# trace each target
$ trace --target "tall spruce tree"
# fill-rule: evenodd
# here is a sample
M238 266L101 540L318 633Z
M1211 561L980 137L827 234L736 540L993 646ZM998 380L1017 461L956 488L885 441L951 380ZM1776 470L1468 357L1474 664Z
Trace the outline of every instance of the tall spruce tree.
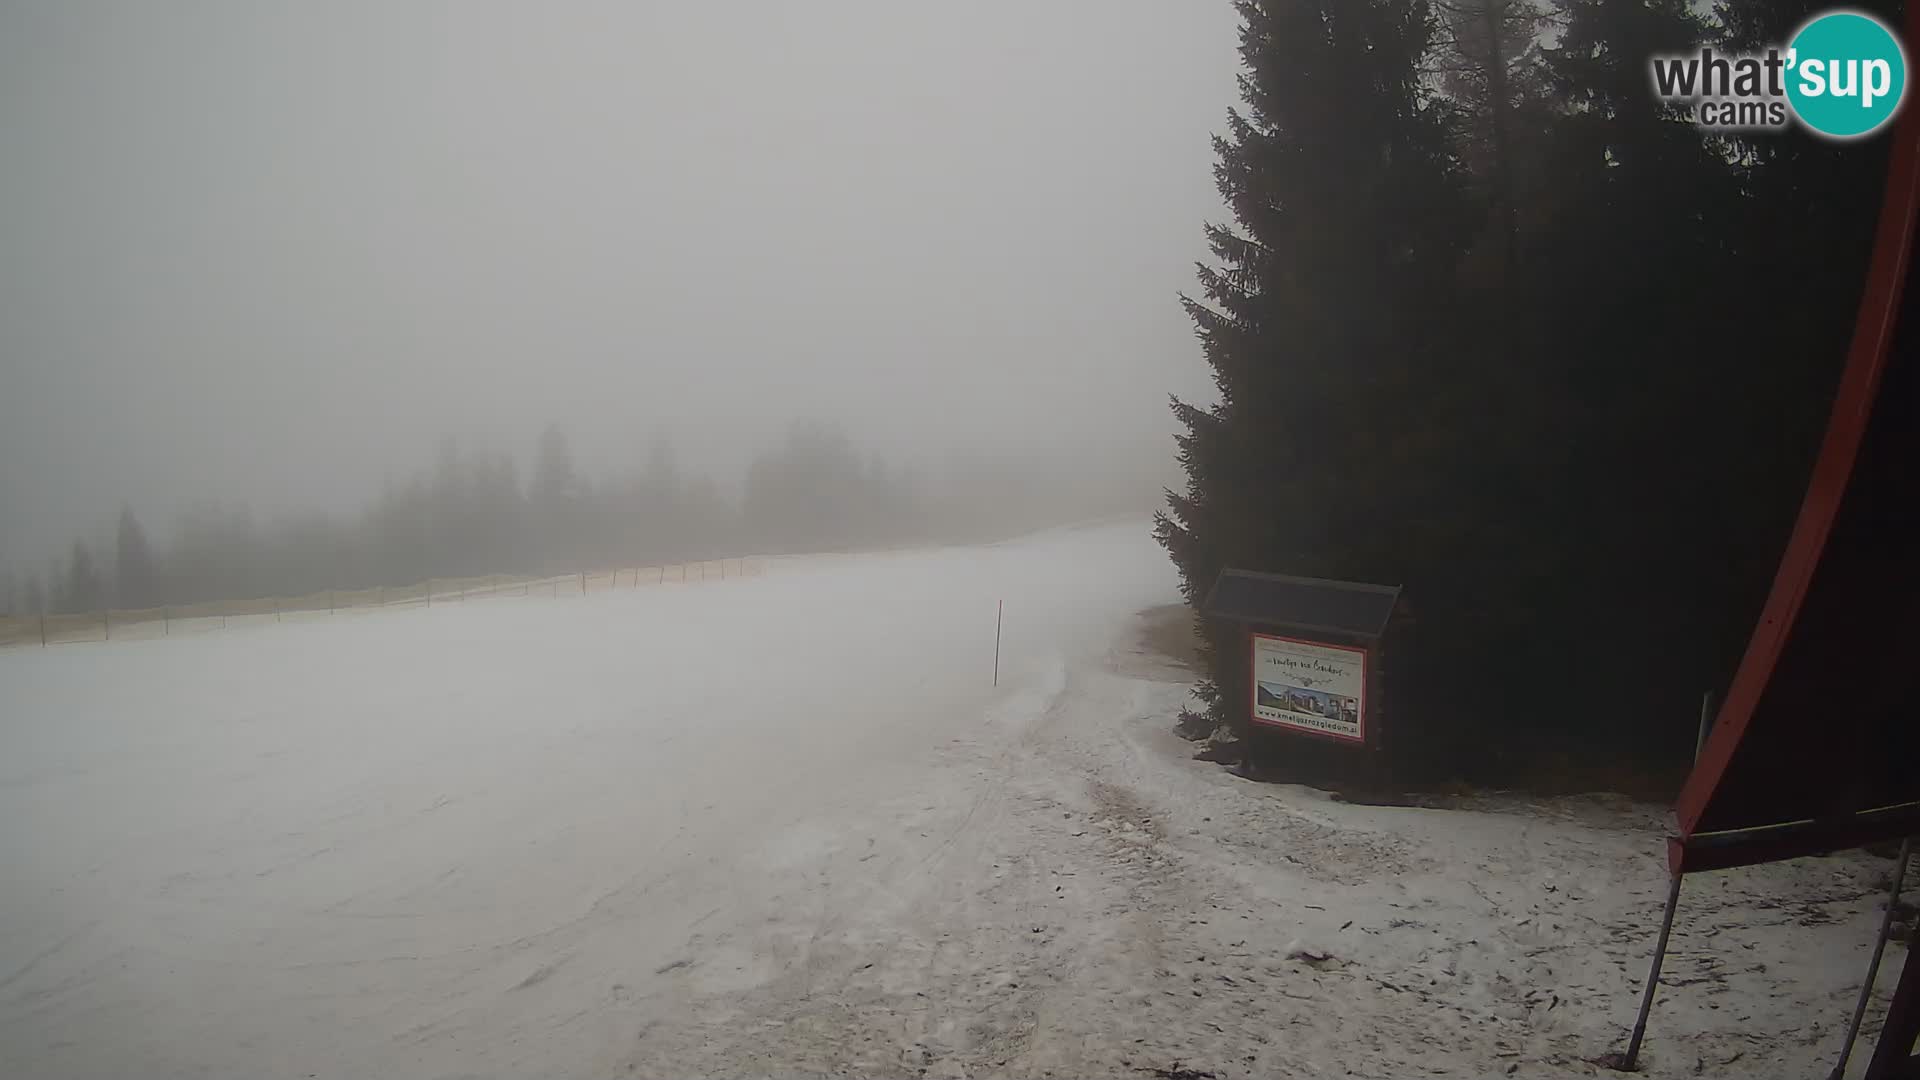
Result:
M1208 226L1206 235L1217 264L1198 267L1204 299L1183 297L1220 395L1210 409L1175 399L1179 452L1189 482L1156 520L1156 535L1178 566L1187 598L1196 604L1222 567L1232 565L1338 578L1398 579L1409 573L1431 514L1424 489L1447 423L1429 414L1433 389L1446 380L1444 359L1432 348L1433 328L1449 320L1448 289L1459 254L1477 226L1449 142L1449 117L1435 105L1419 74L1434 24L1420 0L1239 0L1242 109L1229 112L1226 135L1215 137L1216 181L1236 224ZM1216 722L1244 729L1247 659L1221 630L1201 622L1208 678L1199 689Z
M36 574L29 572L20 588L16 606L19 614L44 614L48 608L46 591L41 582L40 577Z
M130 508L123 507L117 523L116 536L115 587L118 605L124 608L136 609L152 607L159 603L157 576L154 556L146 535Z
M79 613L99 611L105 609L105 591L90 550L84 542L76 540L72 546L60 593L60 610L71 613Z
M1686 110L1654 98L1647 69L1650 55L1692 51L1713 40L1715 29L1687 0L1567 0L1557 41L1543 51L1543 66L1560 114L1545 144L1542 169L1554 201L1526 245L1532 257L1520 296L1536 321L1528 413L1546 424L1515 469L1537 501L1513 521L1529 558L1530 581L1510 601L1517 618L1515 693L1553 707L1539 708L1529 730L1490 709L1490 719L1543 746L1611 751L1647 763L1691 747L1700 694L1714 684L1718 639L1729 636L1724 570L1748 526L1723 500L1745 447L1730 422L1744 409L1745 360L1732 336L1747 318L1739 278L1754 270L1739 253L1744 202L1739 168L1724 139L1694 125ZM1624 710L1593 695L1566 695L1565 687L1596 685L1624 667L1634 671L1640 706Z
M1462 158L1487 193L1493 234L1487 247L1502 283L1513 275L1518 261L1519 203L1516 158L1524 151L1518 111L1523 101L1534 96L1539 36L1549 20L1546 11L1531 0L1435 0L1437 36L1430 65L1441 91L1460 108L1459 141Z

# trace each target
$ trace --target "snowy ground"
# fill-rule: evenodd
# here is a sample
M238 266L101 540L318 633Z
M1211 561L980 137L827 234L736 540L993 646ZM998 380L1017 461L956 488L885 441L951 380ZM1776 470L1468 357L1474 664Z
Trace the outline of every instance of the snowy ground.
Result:
M1177 598L1165 558L1137 525L1063 531L991 548L775 561L765 577L557 599L511 599L173 638L0 652L0 1077L107 1077L1144 1076L1178 1067L1225 1076L1589 1076L1588 1059L1622 1044L1656 925L1663 884L1658 811L1607 800L1487 801L1470 811L1353 807L1299 788L1252 784L1200 762L1169 731L1185 676L1137 647L1135 612ZM1875 924L1881 863L1850 856L1690 881L1646 1060L1655 1076L1815 1076L1832 1060ZM991 687L996 600L1006 607L1000 687Z

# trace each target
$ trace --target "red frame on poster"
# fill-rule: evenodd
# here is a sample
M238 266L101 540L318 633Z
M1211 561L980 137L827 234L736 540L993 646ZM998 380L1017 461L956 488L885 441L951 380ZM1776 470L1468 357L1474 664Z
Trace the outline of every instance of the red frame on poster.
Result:
M1369 721L1367 709L1367 696L1371 673L1371 650L1361 647L1249 631L1248 654L1250 664L1249 705L1251 722L1256 725L1322 738L1349 745L1364 745L1368 743ZM1258 714L1258 667L1255 657L1261 639L1287 642L1359 655L1361 665L1360 692L1358 700L1358 736L1349 736L1278 721L1263 719Z

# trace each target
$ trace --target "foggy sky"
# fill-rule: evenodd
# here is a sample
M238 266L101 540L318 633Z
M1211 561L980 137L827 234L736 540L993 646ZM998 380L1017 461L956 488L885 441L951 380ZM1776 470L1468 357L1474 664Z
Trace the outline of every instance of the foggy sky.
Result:
M559 420L590 471L636 463L657 435L723 481L797 416L840 420L856 438L905 463L978 450L1032 453L1155 445L1172 457L1167 392L1207 399L1211 384L1175 295L1191 288L1204 220L1221 220L1209 144L1235 94L1235 17L1225 0L748 3L236 3L23 3L0 4L0 564L34 567L129 502L162 535L189 501L246 501L262 513L355 507L378 491L384 476L426 467L444 436L529 454L539 427Z

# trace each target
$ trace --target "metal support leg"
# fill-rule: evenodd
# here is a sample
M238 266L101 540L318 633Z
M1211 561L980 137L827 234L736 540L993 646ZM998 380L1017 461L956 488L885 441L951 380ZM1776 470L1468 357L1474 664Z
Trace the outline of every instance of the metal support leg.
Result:
M1913 1066L1911 1059L1916 1042L1920 1042L1920 964L1913 963L1910 955L1903 967L1865 1075L1865 1080L1894 1080L1903 1075L1911 1075Z
M1886 909L1861 991L1837 1063L1829 1076L1831 1080L1841 1080L1847 1065L1874 988L1878 971L1889 936L1904 877L1909 862L1912 840L1903 840L1893 875Z
M1621 1071L1636 1071L1638 1054L1642 1043L1668 945L1683 876L1676 874L1672 877L1660 932L1652 960L1639 1011L1627 1050L1620 1059L1618 1067Z

